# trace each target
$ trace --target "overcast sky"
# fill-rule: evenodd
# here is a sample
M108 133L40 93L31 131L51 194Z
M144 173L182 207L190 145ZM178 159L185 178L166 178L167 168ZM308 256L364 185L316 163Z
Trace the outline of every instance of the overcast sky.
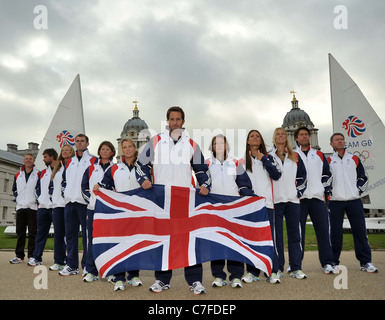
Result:
M172 0L57 1L14 0L2 1L0 15L0 95L1 117L0 149L6 150L6 143L14 143L24 150L29 142L41 143L58 105L78 72L81 80L86 132L90 139L90 151L95 153L100 142L106 139L116 143L126 121L132 117L133 100L139 100L140 115L155 132L159 132L168 107L179 104L186 112L186 128L192 136L193 129L223 130L232 129L235 133L235 139L251 129L259 129L267 144L271 145L273 129L282 125L283 118L291 108L291 90L295 89L300 108L307 112L319 132L319 143L325 153L331 151L327 141L332 133L331 106L328 63L328 52L332 54L358 85L381 119L385 121L385 92L384 88L385 54L385 1L337 0L276 1L244 0ZM33 11L38 4L47 7L48 29L35 29L34 22L38 14ZM347 29L335 29L334 21L341 12L333 13L336 5L344 5L347 10ZM244 142L242 138L242 146L234 146L233 155L243 154Z

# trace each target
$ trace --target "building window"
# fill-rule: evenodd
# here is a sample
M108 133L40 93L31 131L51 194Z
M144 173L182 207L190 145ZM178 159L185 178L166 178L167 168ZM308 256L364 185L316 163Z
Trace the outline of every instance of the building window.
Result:
M3 191L4 193L8 192L9 180L10 179L4 179L4 186Z
M6 220L7 213L8 211L8 207L3 207L2 218L2 220Z

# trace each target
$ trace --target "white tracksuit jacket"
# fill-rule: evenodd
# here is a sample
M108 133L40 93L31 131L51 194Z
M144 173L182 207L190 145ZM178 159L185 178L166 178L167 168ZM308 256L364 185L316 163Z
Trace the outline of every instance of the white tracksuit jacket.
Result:
M63 196L62 187L62 179L64 168L65 170L64 164L62 164L61 168L57 171L50 186L51 186L51 190L50 190L52 194L51 196L52 202L52 206L53 208L60 207L65 207L65 201Z
M276 155L276 149L273 149L269 154L273 156L278 164L282 173L281 177L277 180L273 180L273 190L274 202L275 204L280 203L290 202L295 203L300 203L299 199L302 195L306 189L306 169L300 156L296 154L298 158L298 162L295 162L288 158L288 155L286 154L284 162Z
M38 181L36 187L37 200L40 208L48 209L52 209L52 204L51 197L49 193L49 188L51 179L52 171L51 167L47 166L46 168L39 172L38 177Z
M106 171L100 185L104 188L118 192L123 192L135 189L140 187L140 186L136 178L135 166L129 166L125 163L122 157L122 162L114 165Z
M322 152L314 149L310 147L307 155L302 151L300 147L297 147L295 151L299 154L305 166L307 174L307 185L306 189L301 198L302 199L310 199L315 198L324 201L324 193L330 191L331 187L332 179L332 175L330 169L329 164L326 158Z
M19 172L15 174L14 182L12 190L14 196L16 200L16 210L29 208L37 211L36 194L36 187L38 176L39 171L34 167L29 177L28 182L26 182L25 172L25 168L26 167L22 166Z
M262 160L258 160L258 159L251 156L252 166L252 171L246 171L250 179L252 183L252 187L255 194L266 199L266 207L270 209L274 209L273 188L272 180L277 180L281 177L281 173L280 168L272 155L262 156ZM240 161L246 170L246 159L242 158Z
M90 165L95 163L99 159L92 155L86 149L80 161L76 155L67 161L65 169L63 172L63 178L62 185L64 189L64 198L66 204L70 202L74 203L75 202L86 205L88 203L84 200L81 189L81 185L84 172Z
M345 153L342 159L339 157L337 152L334 152L332 156L327 159L329 163L331 171L333 175L332 190L332 194L330 200L341 201L346 201L359 199L362 192L366 190L368 183L368 177L362 164L358 157L348 152Z
M195 183L192 174L193 169L199 185L210 189L211 183L209 171L199 146L183 132L179 140L175 142L170 136L168 128L162 133L155 136L148 142L139 156L136 165L137 180L141 185L145 179L152 179L152 184L172 185L186 187L195 187Z
M88 204L87 209L91 210L95 209L96 198L93 192L93 187L97 184L101 182L104 176L108 169L112 167L114 164L111 160L107 166L106 164L106 169L104 170L101 164L100 158L97 163L90 165L86 170L83 175L82 184L81 186L83 197Z
M247 195L253 195L252 185L250 180L244 169L240 163L234 157L228 156L222 163L212 155L212 157L205 161L208 165L211 177L211 188L210 193L234 196Z

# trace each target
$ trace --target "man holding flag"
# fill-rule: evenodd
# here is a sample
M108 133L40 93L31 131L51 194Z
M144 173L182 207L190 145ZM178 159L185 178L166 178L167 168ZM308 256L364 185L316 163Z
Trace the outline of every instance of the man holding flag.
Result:
M200 187L200 195L207 195L211 186L211 179L207 164L199 147L196 143L185 134L183 127L185 120L185 115L182 108L175 106L168 109L166 114L168 126L164 132L153 137L147 144L139 156L136 164L137 176L139 184L145 189L151 188L153 183L164 185L166 186L171 185L185 187L195 187L191 168L193 169ZM185 278L194 294L198 294L205 293L205 289L202 284L202 264L198 264L193 266L185 267ZM160 292L169 288L172 275L172 270L165 271L155 271L156 282L150 287L150 291L156 292ZM150 179L150 166L152 168L152 184Z

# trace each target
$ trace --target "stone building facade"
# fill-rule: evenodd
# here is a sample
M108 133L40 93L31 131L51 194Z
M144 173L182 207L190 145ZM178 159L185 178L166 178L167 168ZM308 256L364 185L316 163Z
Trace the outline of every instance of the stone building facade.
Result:
M0 150L0 225L13 225L15 222L16 202L14 201L14 197L12 193L12 188L15 174L19 171L21 166L23 165L23 161L24 157L4 150Z

